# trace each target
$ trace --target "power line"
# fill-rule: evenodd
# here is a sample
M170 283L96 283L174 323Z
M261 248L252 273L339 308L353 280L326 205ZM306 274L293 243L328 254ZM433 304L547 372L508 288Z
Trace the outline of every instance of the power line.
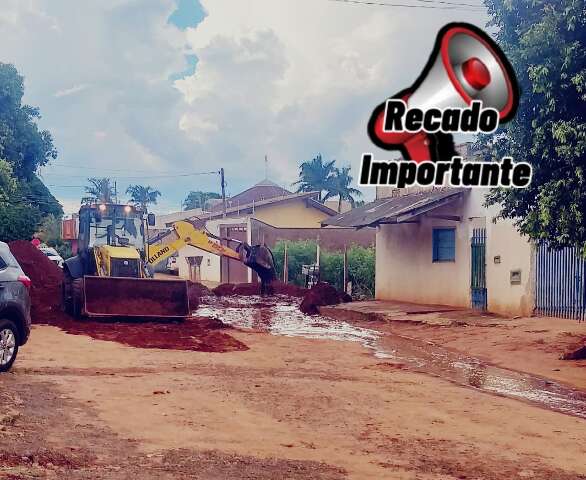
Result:
M205 175L217 175L220 173L217 171L209 171L207 172L198 172L188 173L169 175L160 175L138 176L112 176L111 178L115 180L132 179L151 179L172 178L187 177ZM73 178L88 178L88 175L69 175L59 174L47 173L42 176L50 177Z
M440 10L457 10L475 12L480 12L484 10L483 5L461 4L459 3L445 2L438 0L414 0L434 4L432 5L419 5L395 3L390 3L378 1L366 0L327 0L333 2L350 4L374 6L396 7L401 8L439 9ZM440 3L444 5L436 5Z
M51 162L51 163L40 168L55 167L69 168L87 170L94 170L114 172L136 172L138 169L122 169L110 168L96 167L76 165L64 163L56 162ZM156 170L151 172L154 174L169 174L173 172L170 170L162 171ZM218 173L218 171L214 171L216 172L211 173Z

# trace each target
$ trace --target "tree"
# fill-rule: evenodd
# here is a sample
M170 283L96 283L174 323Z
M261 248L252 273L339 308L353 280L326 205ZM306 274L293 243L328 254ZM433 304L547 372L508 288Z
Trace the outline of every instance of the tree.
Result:
M12 165L5 160L0 159L0 205L7 203L16 191L17 187L17 182L13 175Z
M331 177L334 171L335 160L324 163L321 154L319 154L310 161L303 162L300 166L299 176L299 180L292 185L298 185L297 192L306 192L315 191L319 192L319 201L322 201L322 192L330 190L329 189Z
M533 167L532 185L524 189L494 189L487 199L487 204L501 204L500 217L514 220L519 231L537 241L546 241L553 247L580 245L586 253L586 8L584 0L560 0L553 2L546 0L485 0L492 19L490 25L498 27L497 40L509 58L516 72L522 93L516 118L507 124L494 136L482 136L477 144L484 148L486 160L508 156L531 163Z
M38 167L57 157L52 138L48 131L40 131L37 124L40 114L37 108L21 104L24 93L24 80L13 65L0 63L0 159L0 193L0 238L5 241L31 238L43 216L49 214L62 215L62 207L35 174Z
M36 122L41 116L37 108L21 104L24 93L24 80L13 65L0 62L0 158L4 158L12 165L14 174L19 180L30 178L39 166L45 165L49 160L57 158L57 152L53 145L52 135L46 130L40 131Z
M21 190L21 183L13 176L13 172L11 164L5 160L0 160L0 238L4 241L10 241L20 239L30 239L35 231L41 219L41 213L37 207L28 200L23 197Z
M324 198L324 202L330 198L338 197L338 213L341 213L342 200L348 201L354 208L356 201L354 197L358 197L362 196L362 192L357 189L350 186L353 178L350 174L350 167L343 167L340 169L334 168L328 183L328 190Z
M143 211L147 211L148 205L157 203L157 198L161 195L160 191L154 189L150 186L135 185L131 185L127 188L126 193L131 196L131 203L138 207Z
M190 210L199 208L204 209L207 201L213 199L220 199L222 196L214 192L190 191L183 203L183 210Z
M42 217L38 209L32 206L21 203L8 203L10 204L0 205L0 240L7 242L17 240L30 240L35 232Z
M89 185L85 187L85 192L91 196L84 198L85 201L93 201L98 202L111 203L114 196L114 187L110 178L100 178L92 177L88 179Z

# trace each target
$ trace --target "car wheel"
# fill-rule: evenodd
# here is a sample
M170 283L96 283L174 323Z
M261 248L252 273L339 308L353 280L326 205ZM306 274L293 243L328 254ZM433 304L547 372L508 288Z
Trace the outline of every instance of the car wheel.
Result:
M14 323L8 320L0 320L0 372L6 372L11 368L16 358L18 351L18 331Z

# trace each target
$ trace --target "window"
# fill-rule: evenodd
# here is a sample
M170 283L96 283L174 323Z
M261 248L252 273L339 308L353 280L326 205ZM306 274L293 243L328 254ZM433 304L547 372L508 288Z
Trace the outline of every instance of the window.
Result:
M7 265L3 258L0 255L0 270L2 270L8 267L7 266Z
M433 228L433 262L455 262L455 228Z

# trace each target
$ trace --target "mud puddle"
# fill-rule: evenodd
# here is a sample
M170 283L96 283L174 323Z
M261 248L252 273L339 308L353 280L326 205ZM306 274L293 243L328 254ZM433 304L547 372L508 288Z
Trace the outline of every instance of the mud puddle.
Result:
M204 298L196 316L218 318L223 322L237 328L265 331L275 335L356 342L373 351L375 357L399 363L411 371L429 374L484 391L529 402L545 408L586 419L586 392L579 391L536 376L489 365L473 357L450 351L436 345L397 335L387 335L375 330L356 326L349 323L320 316L308 316L298 310L299 300L281 296L265 298L257 296L239 297Z

